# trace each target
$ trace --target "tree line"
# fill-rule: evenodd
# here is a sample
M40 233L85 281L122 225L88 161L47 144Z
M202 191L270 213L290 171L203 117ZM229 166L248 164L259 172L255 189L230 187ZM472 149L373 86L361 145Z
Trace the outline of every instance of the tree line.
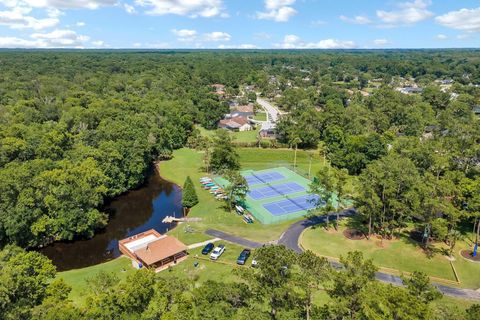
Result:
M427 276L419 272L403 279L405 288L379 282L375 278L376 267L371 260L365 260L360 252L352 252L341 258L342 270L332 268L325 258L320 258L310 252L297 254L282 246L268 246L255 250L254 257L258 263L257 268L240 268L233 270L233 278L230 282L209 280L200 284L188 275L180 278L172 276L158 275L147 269L136 271L120 282L118 275L101 271L87 279L87 284L82 295L84 303L75 303L68 298L71 288L60 278L55 278L55 268L48 259L36 252L27 252L17 247L9 246L0 252L0 319L65 319L74 320L79 319L233 319L243 320L252 319L333 319L477 319L480 315L480 305L473 305L466 311L455 308L439 308L434 302L443 296L430 284ZM318 299L319 291L326 294L324 298Z

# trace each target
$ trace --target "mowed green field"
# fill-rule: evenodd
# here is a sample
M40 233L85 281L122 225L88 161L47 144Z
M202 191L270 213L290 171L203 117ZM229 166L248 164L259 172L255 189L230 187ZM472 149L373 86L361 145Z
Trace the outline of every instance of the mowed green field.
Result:
M252 142L256 142L259 134L260 129L258 128L250 131L236 132L230 132L231 137L237 142L243 142L247 143ZM215 134L215 130L208 130L200 126L195 127L199 130L201 135L209 137L213 137Z
M266 121L267 119L267 114L264 112L257 112L254 117L255 120L260 121Z
M123 256L104 263L89 267L78 269L61 272L57 274L57 278L62 278L66 283L72 287L72 291L69 297L72 300L77 303L81 303L84 301L85 295L84 295L87 290L87 280L102 271L115 274L120 280L124 280L127 276L135 271L131 264L131 260Z
M382 271L390 273L396 273L395 270L402 272L406 272L421 271L432 277L448 280L445 284L452 286L456 279L449 261L442 254L436 254L432 257L428 257L419 246L407 237L402 235L397 239L388 241L386 239L382 248L379 239L373 238L369 240L351 240L346 238L342 233L345 229L344 222L338 232L331 228L328 232L322 227L308 229L302 234L301 243L304 248L312 251L320 255L337 258L341 255L345 255L347 252L357 250L362 252L366 258L372 259L377 266L385 268ZM456 259L453 263L459 275L461 287L476 289L480 288L480 264L466 261L456 254ZM458 242L457 252L467 245L462 242Z
M200 201L190 212L188 216L202 218L202 221L189 223L190 227L194 229L195 233L187 233L182 230L183 226L170 231L187 244L198 242L198 234L210 228L219 230L262 243L277 240L280 236L289 226L300 218L266 226L259 223L249 224L244 223L241 217L224 209L224 203L216 200L208 191L202 189L198 180L207 174L203 171L203 153L184 148L175 151L171 160L159 163L158 168L162 177L181 186L188 175L192 178ZM238 148L242 170L248 169L257 170L281 166L292 167L294 158L294 150L285 149ZM297 153L297 163L298 171L307 174L310 164L311 156L311 173L316 172L325 162L316 151L299 151ZM349 186L353 186L352 181Z

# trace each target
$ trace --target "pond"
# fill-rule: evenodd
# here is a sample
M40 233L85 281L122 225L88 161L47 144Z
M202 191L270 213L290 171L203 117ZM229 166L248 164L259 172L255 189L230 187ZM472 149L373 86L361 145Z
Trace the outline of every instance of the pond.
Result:
M163 218L167 216L182 216L181 200L182 194L181 188L176 185L161 178L156 170L147 180L143 186L118 197L109 203L105 210L110 213L110 219L106 228L98 232L93 238L89 239L55 243L38 251L51 259L56 266L58 271L63 271L91 266L119 257L118 241L129 236L154 228L159 232L163 233L175 227L174 223L162 224Z

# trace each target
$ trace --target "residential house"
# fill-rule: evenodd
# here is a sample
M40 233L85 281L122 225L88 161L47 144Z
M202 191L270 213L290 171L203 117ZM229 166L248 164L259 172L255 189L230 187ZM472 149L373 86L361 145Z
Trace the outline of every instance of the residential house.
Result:
M232 118L237 117L246 117L244 118L252 117L255 115L254 112L254 108L253 104L249 104L247 105L242 105L233 107L230 114Z
M218 127L224 129L232 131L248 131L252 130L252 126L249 122L249 121L246 117L236 116L237 117L227 118L219 121Z
M259 135L263 138L276 138L276 135L275 124L274 124L270 122L263 122L260 130Z
M213 87L215 91L215 95L216 94L223 97L224 95L225 97L225 85L219 84L213 84L212 87Z
M410 86L408 87L397 88L396 90L404 94L419 94L423 92L423 88Z

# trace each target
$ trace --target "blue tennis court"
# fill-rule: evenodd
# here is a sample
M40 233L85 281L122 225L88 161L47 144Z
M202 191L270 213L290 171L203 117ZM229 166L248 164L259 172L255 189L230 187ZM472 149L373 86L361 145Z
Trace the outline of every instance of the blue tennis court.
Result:
M302 211L307 211L315 208L317 203L319 199L319 195L304 195L295 198L287 199L265 204L263 204L263 207L270 212L273 216L279 216L295 212Z
M294 182L289 182L284 184L274 185L270 185L256 189L251 190L248 195L253 199L256 200L274 197L278 197L280 195L285 195L300 192L304 192L305 188L298 184Z
M249 186L260 184L270 183L271 182L280 180L285 179L285 176L278 172L268 172L264 173L258 173L254 175L251 175L245 176L245 178Z

